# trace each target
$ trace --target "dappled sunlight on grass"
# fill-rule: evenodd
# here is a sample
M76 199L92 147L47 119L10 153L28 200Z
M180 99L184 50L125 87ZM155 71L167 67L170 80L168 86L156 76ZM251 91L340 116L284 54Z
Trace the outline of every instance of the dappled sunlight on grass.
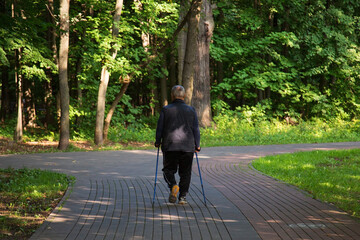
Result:
M216 125L210 128L201 129L202 141L203 146L225 146L254 145L282 144L295 143L313 143L330 142L353 141L359 141L360 139L359 129L356 122L333 122L329 123L320 121L301 122L297 125L290 125L285 122L274 119L271 121L266 121L248 122L237 118L224 115L225 116L219 116L215 119Z
M316 167L314 165L310 164L304 164L300 167L303 169L313 169Z
M357 180L355 181L360 181L360 175L350 175L352 176L348 176L348 178L353 179Z
M329 187L334 187L334 185L328 182L322 182L324 183L319 183L320 186Z
M253 166L257 169L273 177L297 186L309 192L317 199L334 204L338 207L346 211L351 215L360 218L360 186L359 182L360 162L360 149L352 149L354 150L326 151L300 152L292 154L286 154L261 158L253 162Z
M19 169L17 170L9 168L0 170L0 193L1 197L0 206L0 210L1 214L0 219L0 238L4 236L10 237L16 235L18 239L30 236L33 232L45 219L56 206L61 199L69 184L69 180L66 175L37 169Z

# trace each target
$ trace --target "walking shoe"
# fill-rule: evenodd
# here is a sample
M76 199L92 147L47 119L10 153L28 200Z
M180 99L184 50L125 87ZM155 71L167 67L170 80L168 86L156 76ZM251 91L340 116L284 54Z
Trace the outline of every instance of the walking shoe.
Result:
M175 203L177 199L177 195L179 191L179 187L176 185L174 185L171 189L171 191L169 197L169 202L171 203Z
M186 199L186 196L182 196L179 198L179 202L177 203L184 205L188 203Z

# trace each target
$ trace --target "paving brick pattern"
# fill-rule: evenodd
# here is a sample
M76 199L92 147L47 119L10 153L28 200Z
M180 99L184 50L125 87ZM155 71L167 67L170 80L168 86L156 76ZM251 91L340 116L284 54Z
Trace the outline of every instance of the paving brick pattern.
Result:
M236 205L237 208L245 215L262 239L327 239L337 239L341 240L350 239L360 239L360 224L343 212L329 205L313 199L300 190L264 175L255 170L248 167L253 159L253 157L248 158L243 155L235 155L231 156L220 157L208 160L201 165L202 172L207 181L214 186Z
M121 178L117 179L91 179L89 183L90 187L82 208L75 207L79 212L68 227L53 221L49 220L33 235L32 239L144 239L236 239L241 229L245 227L241 232L248 235L248 239L260 239L257 234L239 211L230 210L235 213L230 220L231 214L227 213L222 204L226 202L228 207L235 208L227 200L217 197L207 200L207 206L203 202L203 197L200 187L193 185L188 195L189 205L171 204L167 202L169 191L162 180L157 183L156 202L152 206L154 179L148 178ZM52 216L53 219L61 218L62 210Z

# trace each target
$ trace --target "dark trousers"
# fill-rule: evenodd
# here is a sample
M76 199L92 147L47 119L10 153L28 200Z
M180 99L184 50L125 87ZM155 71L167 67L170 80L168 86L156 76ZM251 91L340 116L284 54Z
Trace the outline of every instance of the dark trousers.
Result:
M175 173L179 170L180 182L179 181L180 195L178 196L185 196L188 192L190 184L193 158L194 153L192 152L170 151L164 153L163 164L163 170L162 168L164 178L168 185L171 190L173 185L176 185Z

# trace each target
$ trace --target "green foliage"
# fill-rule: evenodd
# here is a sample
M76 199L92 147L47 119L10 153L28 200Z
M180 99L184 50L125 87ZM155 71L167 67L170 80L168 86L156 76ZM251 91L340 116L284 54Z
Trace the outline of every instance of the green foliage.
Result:
M302 124L303 119L308 124L321 120L330 125L339 120L351 121L359 118L360 108L359 97L360 88L359 19L360 1L330 1L322 0L311 2L303 0L286 1L282 0L251 1L247 0L222 0L211 2L217 5L213 10L215 23L215 28L210 47L212 84L211 89L215 121L218 126L239 120L247 129L258 124L282 124L282 119L289 116ZM113 14L116 1L75 0L70 3L70 25L69 70L71 135L73 139L93 139L98 89L102 66L106 67L111 75L106 97L106 114L126 78L131 76L130 84L125 95L117 107L112 119L109 135L112 140L118 141L120 136L126 141L133 141L139 137L141 131L147 142L154 127L145 120L159 109L160 79L170 76L169 53L176 54L176 42L172 45L164 55L158 55L165 41L170 39L179 22L180 1L161 1L149 0L124 2L119 25L119 37L112 37ZM42 1L21 1L16 4L14 17L11 16L11 3L6 1L6 11L0 14L0 27L0 71L8 73L10 106L14 105L16 88L14 80L15 69L24 78L24 85L31 86L34 103L37 109L37 125L50 129L39 138L53 140L58 138L58 126L56 116L56 96L58 92L58 71L51 48L50 31L59 27L50 21L49 10ZM46 108L44 85L51 80L51 121L41 109ZM0 131L7 137L12 136L13 123L10 116ZM255 135L245 141L229 135L230 144L238 144L258 139ZM59 5L55 4L51 19L58 23ZM21 52L20 65L15 67L15 49ZM35 139L30 132L25 131L26 139ZM144 36L148 37L150 45L143 45ZM145 69L142 64L151 58L151 62ZM116 57L111 57L114 50L118 51ZM254 141L262 144L266 139ZM294 136L285 141L293 141ZM124 136L127 131L130 137Z
M253 166L257 169L275 178L297 186L302 189L307 191L317 199L331 203L346 211L351 215L360 218L359 192L360 192L359 178L360 164L360 149L352 150L328 151L301 152L293 154L287 154L275 156L270 156L253 161Z
M127 127L121 124L117 125L114 126L110 129L108 139L117 142L128 143L133 142L150 143L154 142L155 136L155 130L150 128L147 124L143 123L144 124L134 124L127 126Z
M300 0L288 2L284 1L262 1L256 8L251 1L236 1L229 0L216 2L218 7L214 12L216 26L211 47L211 55L214 60L223 64L223 78L212 87L213 99L221 98L225 101L235 110L241 100L243 105L254 106L264 98L271 103L270 107L275 116L286 116L290 113L309 119L313 117L318 117L328 120L339 117L350 119L358 116L360 110L358 104L359 100L356 93L359 89L359 65L358 30L359 21L358 10L360 6L360 1L351 1L335 3L323 0L310 3ZM215 81L217 75L215 70Z
M154 107L154 103L151 99L152 81L156 81L164 76L162 69L163 63L160 57L155 60L148 69L138 69L139 64L143 62L158 48L162 41L170 36L176 27L178 18L177 9L178 3L149 0L138 2L124 2L119 25L119 37L115 39L110 35L113 22L112 15L115 5L115 1L96 1L91 3L96 14L83 16L83 4L88 1L80 0L72 8L73 16L81 15L72 27L76 41L70 50L73 57L71 64L75 70L77 64L81 64L81 71L76 73L77 79L81 82L80 87L83 94L81 103L72 98L70 118L72 122L74 137L91 139L94 131L96 108L96 102L101 71L102 66L106 66L111 75L106 97L107 111L121 87L123 79L127 76L133 74L128 90L119 103L110 123L116 128L120 126L136 125L138 120L149 112L150 107ZM148 34L150 38L157 39L158 44L151 44L145 49L142 44L142 34ZM116 59L111 59L110 48L115 48L117 52ZM109 138L114 139L110 129Z
M46 69L51 69L55 74L58 69L51 59L51 52L47 45L47 41L43 37L43 32L48 26L38 17L47 10L45 5L24 1L16 5L15 13L15 17L11 17L10 15L0 14L1 23L7 22L2 27L0 31L0 60L4 65L8 65L13 60L8 58L13 54L9 54L15 50L21 49L20 67L19 73L25 75L30 80L48 80L45 74Z

